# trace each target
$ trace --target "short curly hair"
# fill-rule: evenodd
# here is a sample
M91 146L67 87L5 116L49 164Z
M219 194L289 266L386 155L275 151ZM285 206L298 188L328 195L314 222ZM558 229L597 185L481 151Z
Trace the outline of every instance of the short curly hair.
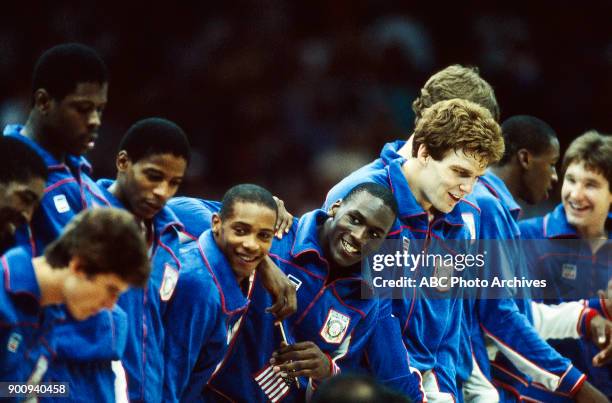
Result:
M412 108L415 114L415 124L422 117L423 111L438 102L455 98L465 99L480 105L488 110L495 121L499 121L500 115L500 110L495 95L494 91L490 84L480 77L478 68L474 67L466 67L458 64L454 64L443 69L430 77L421 90L419 95L412 105Z
M422 118L418 120L414 133L413 146L413 156L417 156L419 147L423 144L433 159L442 160L449 150L460 150L469 155L474 155L484 166L497 162L502 158L504 151L504 142L500 127L488 110L472 102L461 99L453 99L439 102L424 111Z

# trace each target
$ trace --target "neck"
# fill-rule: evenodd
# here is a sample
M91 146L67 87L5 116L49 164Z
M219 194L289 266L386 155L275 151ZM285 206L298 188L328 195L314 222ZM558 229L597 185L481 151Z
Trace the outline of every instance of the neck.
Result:
M434 213L433 207L431 203L427 200L422 192L418 191L420 188L420 166L419 161L415 158L411 158L406 161L402 166L402 171L410 189L417 202L429 215L430 219Z
M521 175L520 170L511 163L501 166L497 165L490 167L491 171L502 180L510 192L514 199L518 199L520 194L521 188L521 183L520 179Z
M41 120L36 111L31 111L27 121L21 131L21 134L25 136L39 145L53 156L58 162L63 163L65 162L66 154L63 150L49 140L49 136L45 136L46 129L42 126Z
M64 299L62 289L69 270L67 267L61 268L52 268L47 262L44 256L43 256L32 259L35 275L40 289L41 295L40 305L44 306L63 303Z
M607 239L607 234L604 226L597 228L590 227L584 226L586 227L576 227L577 232L580 236L583 239L596 240Z

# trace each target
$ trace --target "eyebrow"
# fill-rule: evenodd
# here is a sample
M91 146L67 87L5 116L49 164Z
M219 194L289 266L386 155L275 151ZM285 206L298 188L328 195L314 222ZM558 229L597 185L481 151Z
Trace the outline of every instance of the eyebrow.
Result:
M386 232L381 228L377 226L373 225L370 224L366 218L360 211L356 210L352 210L348 212L356 216L365 223L365 225L373 229L382 233Z

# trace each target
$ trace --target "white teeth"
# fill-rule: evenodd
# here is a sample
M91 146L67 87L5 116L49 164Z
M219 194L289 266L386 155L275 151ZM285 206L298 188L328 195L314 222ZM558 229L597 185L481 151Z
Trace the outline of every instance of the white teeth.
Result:
M239 254L237 255L241 258L240 259L246 262L253 262L256 258L256 256L251 257Z
M342 239L341 241L343 245L344 248L350 253L357 253L358 251L358 249L354 248L351 244Z
M572 202L569 202L569 204L572 209L579 210L583 210L587 208L587 206L581 206Z

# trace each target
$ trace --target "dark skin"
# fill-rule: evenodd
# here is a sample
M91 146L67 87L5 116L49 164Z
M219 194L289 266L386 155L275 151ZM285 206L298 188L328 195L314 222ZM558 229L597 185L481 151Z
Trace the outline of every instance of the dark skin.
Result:
M338 201L330 209L330 217L318 228L319 242L330 265L329 273L326 283L330 282L358 266L362 258L361 252L365 247L369 250L377 250L385 238L395 219L393 212L379 199L363 191L346 202ZM283 342L278 350L273 353L270 363L275 366L273 370L283 376L299 377L303 376L318 380L326 378L332 375L331 359L312 341L304 341L289 345Z

